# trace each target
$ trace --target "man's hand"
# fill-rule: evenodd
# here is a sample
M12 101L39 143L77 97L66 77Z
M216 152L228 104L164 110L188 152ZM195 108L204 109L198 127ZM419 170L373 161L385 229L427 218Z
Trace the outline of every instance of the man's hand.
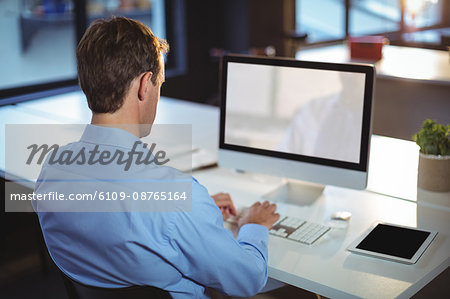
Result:
M270 204L267 200L263 203L257 202L252 205L249 209L245 211L241 217L238 222L239 227L243 226L244 224L251 223L259 224L264 226L270 229L273 225L279 219L280 215L277 213L275 213L276 209L276 204Z
M223 218L225 222L231 215L236 216L237 212L232 200L229 194L227 193L217 193L219 194L212 195L212 197L217 205L221 211Z

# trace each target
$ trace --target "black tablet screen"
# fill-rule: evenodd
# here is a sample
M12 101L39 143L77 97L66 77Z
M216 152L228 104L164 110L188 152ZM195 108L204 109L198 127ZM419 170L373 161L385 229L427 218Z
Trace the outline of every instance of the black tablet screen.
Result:
M430 233L428 232L405 228L382 224L378 224L356 247L356 248L403 258L411 259L429 235Z

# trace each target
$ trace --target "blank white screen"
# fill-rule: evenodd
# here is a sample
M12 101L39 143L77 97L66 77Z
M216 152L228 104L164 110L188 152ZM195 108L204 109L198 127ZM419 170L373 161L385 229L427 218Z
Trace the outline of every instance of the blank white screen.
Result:
M364 99L365 74L358 73L290 67L229 62L228 66L226 96L225 143L274 151L278 151L347 162L359 163L361 141L362 119Z

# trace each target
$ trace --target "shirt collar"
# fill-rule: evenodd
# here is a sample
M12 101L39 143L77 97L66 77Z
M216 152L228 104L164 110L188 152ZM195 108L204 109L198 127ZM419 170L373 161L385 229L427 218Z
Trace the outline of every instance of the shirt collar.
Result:
M105 145L115 146L130 149L132 148L135 142L140 141L136 136L122 129L118 128L108 127L89 124L86 127L80 140L82 142Z

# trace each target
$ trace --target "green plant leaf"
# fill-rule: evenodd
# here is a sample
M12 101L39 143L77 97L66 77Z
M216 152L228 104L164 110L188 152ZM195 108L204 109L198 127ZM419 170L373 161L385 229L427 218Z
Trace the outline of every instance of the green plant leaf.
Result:
M430 119L426 119L423 124L419 132L418 132L412 136L413 140L419 145L421 152L425 154L438 155L450 155L450 125L445 126L441 124L436 124L436 122Z

